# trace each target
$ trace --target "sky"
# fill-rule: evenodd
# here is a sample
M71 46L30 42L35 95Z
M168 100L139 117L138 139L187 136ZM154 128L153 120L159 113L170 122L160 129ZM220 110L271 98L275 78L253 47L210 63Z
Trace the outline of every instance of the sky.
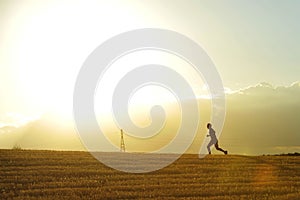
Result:
M231 113L236 109L231 106L231 101L244 106L240 108L238 112L245 113L249 112L246 108L250 103L245 103L243 98L233 94L252 88L257 89L257 85L262 82L270 84L273 89L284 88L295 95L279 97L282 101L282 106L288 104L295 106L289 99L298 97L298 90L289 91L300 79L300 25L298 20L300 16L300 2L295 0L279 1L252 1L248 0L236 1L231 0L225 1L169 1L88 1L30 1L2 0L0 6L0 127L11 125L18 127L35 120L48 113L62 120L72 117L72 96L77 75L83 63L89 54L100 44L113 36L126 31L141 28L158 28L169 29L185 35L195 41L203 47L216 66L228 94L233 93L228 99L227 113ZM160 58L169 55L144 54L133 62L135 65L149 60L161 63L169 61L183 74L187 73L187 79L191 79L193 73L184 71L184 64L174 58ZM133 102L148 105L158 100L152 96L161 96L166 91L156 90L152 93L146 90L133 98ZM208 93L202 79L192 82L200 95ZM117 70L107 78L109 85L124 73ZM253 96L263 95L265 99L271 97L270 90ZM225 121L224 131L223 135L231 131ZM298 118L300 110L289 114ZM299 130L299 125L292 124L292 130ZM147 102L142 101L148 93ZM259 99L250 99L256 104ZM166 94L166 99L173 99ZM127 65L133 64L127 61Z

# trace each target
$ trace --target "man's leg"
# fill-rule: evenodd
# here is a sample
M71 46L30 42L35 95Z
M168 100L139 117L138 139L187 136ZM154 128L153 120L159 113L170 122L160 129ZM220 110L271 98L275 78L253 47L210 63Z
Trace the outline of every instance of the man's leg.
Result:
M227 154L227 151L222 149L222 148L219 147L218 142L215 143L215 148L219 151L221 151L225 154Z
M212 140L211 140L207 146L207 149L209 153L210 155L211 153L210 147L214 144Z

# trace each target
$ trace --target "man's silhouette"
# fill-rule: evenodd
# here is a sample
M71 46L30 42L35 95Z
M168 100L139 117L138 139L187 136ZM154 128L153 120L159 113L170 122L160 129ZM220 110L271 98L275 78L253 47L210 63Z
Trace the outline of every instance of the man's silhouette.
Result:
M219 147L217 137L216 139L215 130L211 127L213 126L209 123L207 124L207 128L209 131L209 135L207 135L207 137L211 137L211 140L207 146L207 148L210 155L211 153L210 147L213 145L215 145L215 147L218 151L222 151L225 155L226 153L227 155L228 151L224 150L223 149Z

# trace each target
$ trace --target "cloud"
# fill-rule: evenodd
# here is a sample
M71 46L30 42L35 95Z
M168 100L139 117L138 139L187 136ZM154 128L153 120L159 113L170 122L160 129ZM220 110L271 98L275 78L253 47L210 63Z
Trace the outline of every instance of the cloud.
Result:
M14 112L7 112L9 113L5 113L1 115L0 116L0 128L5 127L19 127L29 123L29 122L37 120L41 116L27 116L23 114Z
M296 82L288 86L276 86L266 83L262 83L242 89L226 95L226 117L224 127L220 139L220 145L234 154L266 154L296 152L300 150L300 127L299 123L300 119L300 82ZM4 134L0 134L0 148L12 148L15 144L19 144L22 148L45 149L57 149L84 150L73 126L63 127L65 121L62 121L54 116L44 116L39 119L18 127L4 126L0 130ZM189 153L198 153L202 140L206 134L206 130L205 125L209 120L211 109L210 99L199 99L200 108L200 128L196 139L189 150ZM10 121L29 121L15 114L4 115L9 119L0 118L7 123ZM131 141L127 139L128 146L135 145L139 145L139 141ZM172 132L177 129L178 123L173 123L169 130ZM162 137L161 140L167 140L167 137ZM116 135L116 140L118 143L119 139ZM172 116L176 117L176 112Z
M254 86L247 87L227 96L227 110L225 126L224 127L222 137L227 145L233 147L237 152L240 151L244 148L246 152L255 154L266 151L265 153L283 153L276 147L280 146L291 147L300 146L300 127L299 123L300 119L300 82L296 82L288 86L274 86L268 83L260 83ZM288 149L294 149L292 148L285 148ZM296 150L299 148L294 148Z
M0 130L10 130L0 135L0 148L6 148L10 149L17 145L24 149L37 149L72 150L85 150L81 143L79 139L73 126L69 125L65 125L61 122L57 120L56 121L52 119L48 116L44 116L39 119L27 123L27 124L17 127L4 127L0 128Z
M1 126L0 130L0 134L4 133L8 133L13 131L17 129L15 126Z
M266 82L262 82L255 85L244 88L241 89L233 92L232 94L241 94L256 95L260 94L265 96L266 95L271 95L269 94L277 95L281 93L282 94L287 94L291 92L299 92L300 88L300 81L298 81L293 83L289 86L274 86L271 84Z

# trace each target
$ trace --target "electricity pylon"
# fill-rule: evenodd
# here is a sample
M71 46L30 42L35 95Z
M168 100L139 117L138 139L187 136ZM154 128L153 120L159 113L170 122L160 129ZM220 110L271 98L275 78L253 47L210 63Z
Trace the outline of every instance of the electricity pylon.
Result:
M121 152L125 152L125 144L123 135L123 131L121 128L121 137L120 146L120 150Z

